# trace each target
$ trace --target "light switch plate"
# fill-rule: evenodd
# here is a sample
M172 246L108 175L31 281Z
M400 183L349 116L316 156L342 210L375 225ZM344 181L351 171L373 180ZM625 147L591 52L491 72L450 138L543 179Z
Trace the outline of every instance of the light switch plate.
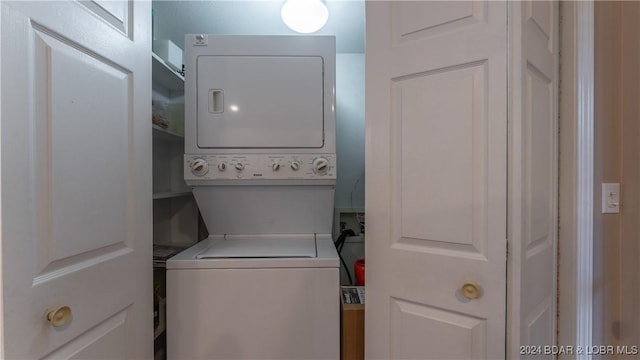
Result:
M620 209L620 183L602 183L602 213L619 213Z

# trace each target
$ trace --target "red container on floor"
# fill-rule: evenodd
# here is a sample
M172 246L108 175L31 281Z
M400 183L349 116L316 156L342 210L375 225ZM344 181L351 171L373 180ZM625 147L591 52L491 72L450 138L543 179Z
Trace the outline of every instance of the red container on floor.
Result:
M364 286L365 284L365 260L366 259L363 258L356 260L354 264L354 270L356 281L356 286Z

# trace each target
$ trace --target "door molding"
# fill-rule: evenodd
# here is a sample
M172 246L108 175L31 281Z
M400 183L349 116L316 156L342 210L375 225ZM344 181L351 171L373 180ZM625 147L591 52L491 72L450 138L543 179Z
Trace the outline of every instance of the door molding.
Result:
M576 253L577 257L576 296L576 345L590 346L592 341L593 264L594 164L594 4L590 1L577 3L577 51L578 55L576 64L578 77L577 86L578 90L577 107L577 165L578 175L577 192L578 192Z
M593 231L594 203L594 7L593 1L562 2L562 17L561 99L560 132L560 172L559 271L558 345L569 345L587 347L592 345L593 289ZM590 359L590 355L583 354L577 358Z

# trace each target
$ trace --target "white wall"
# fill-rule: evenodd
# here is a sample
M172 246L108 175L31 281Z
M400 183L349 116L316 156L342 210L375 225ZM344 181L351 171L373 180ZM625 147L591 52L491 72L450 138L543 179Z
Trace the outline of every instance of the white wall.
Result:
M364 208L365 134L365 119L364 115L365 103L365 57L363 53L339 53L336 58L336 127L337 171L338 175L335 196L335 208ZM356 233L360 229L354 229Z

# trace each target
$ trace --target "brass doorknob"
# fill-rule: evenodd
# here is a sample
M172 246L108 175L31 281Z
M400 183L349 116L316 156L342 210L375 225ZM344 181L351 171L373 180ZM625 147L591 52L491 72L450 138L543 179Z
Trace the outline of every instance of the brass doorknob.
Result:
M57 327L63 326L68 323L71 318L72 313L70 307L66 306L62 306L55 309L47 313L47 320L52 326Z
M481 287L477 284L472 282L468 282L463 284L461 290L463 295L467 298L472 300L481 297L482 293L481 292Z

